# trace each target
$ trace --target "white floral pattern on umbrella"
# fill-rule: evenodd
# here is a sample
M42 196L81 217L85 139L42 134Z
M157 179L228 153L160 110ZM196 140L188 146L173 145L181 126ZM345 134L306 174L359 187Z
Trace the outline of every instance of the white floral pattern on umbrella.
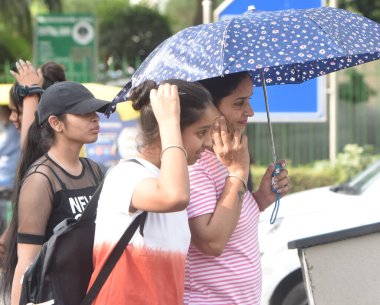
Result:
M250 71L254 79L254 86L261 86L260 70L264 71L266 85L289 84L300 83L319 76L375 60L380 59L380 25L375 22L360 15L345 10L327 7L299 10L263 11L252 10L233 18L217 22L187 28L170 37L158 46L146 59L137 70L130 81L114 100L114 104L126 99L129 89L138 85L148 79L154 80L158 83L166 79L177 78L189 81L194 81L242 71Z

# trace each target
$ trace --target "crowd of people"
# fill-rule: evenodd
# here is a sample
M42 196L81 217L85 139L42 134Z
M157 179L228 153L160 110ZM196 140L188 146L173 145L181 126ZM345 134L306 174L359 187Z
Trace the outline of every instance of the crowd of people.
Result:
M134 109L140 112L139 123L140 133L136 140L137 154L134 158L139 162L126 162L122 160L107 172L98 205L93 259L94 269L90 287L119 238L132 221L144 211L148 212L143 232L137 231L92 304L176 305L181 304L259 304L262 279L258 238L258 216L277 199L274 189L283 197L289 192L289 179L284 160L280 162L283 170L277 177L271 177L275 165L270 163L255 192L249 187L250 159L245 131L248 120L254 113L249 101L254 89L250 73L242 72L195 82L172 79L157 84L148 80L132 90L130 100ZM12 75L16 78L9 99L10 120L19 132L19 147L21 151L14 180L13 213L9 226L1 238L4 254L1 259L2 289L5 297L10 295L10 305L19 304L22 275L51 235L55 226L64 219L79 217L96 188L103 179L103 174L98 164L91 160L80 156L82 145L96 141L100 130L98 112L105 112L109 102L97 99L82 84L67 81L63 67L52 61L37 69L28 61L18 60ZM19 90L20 86L30 91Z

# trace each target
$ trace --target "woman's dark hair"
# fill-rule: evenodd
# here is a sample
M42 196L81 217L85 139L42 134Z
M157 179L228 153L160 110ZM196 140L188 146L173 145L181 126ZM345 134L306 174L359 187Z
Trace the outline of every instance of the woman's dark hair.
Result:
M212 104L212 98L209 92L199 83L193 83L176 79L172 79L161 82L161 84L169 83L178 87L178 89L180 100L180 125L181 131L195 122L200 118L204 110L205 109ZM159 135L159 128L150 103L150 90L158 88L157 84L153 81L148 80L135 88L131 91L129 98L132 102L132 106L135 110L139 110L141 113L139 118L141 130L139 137L139 147L145 146L154 143Z
M29 128L24 149L22 150L18 166L13 197L12 199L13 205L13 209L12 218L7 231L6 252L3 260L1 263L1 278L2 284L1 291L5 300L11 289L15 268L17 264L17 241L18 219L18 206L19 192L23 180L30 166L39 158L48 151L54 140L54 132L48 121L41 125L35 120ZM46 89L56 82L66 81L65 71L62 65L54 62L46 62L41 68L44 80L42 88ZM20 99L15 89L18 84L16 81L11 88L10 93L10 98L14 104L19 115L21 114L24 100Z
M19 98L19 94L17 92L18 82L15 82L12 86L10 90L9 97L16 109L18 115L20 115L22 112L23 104L23 100Z
M50 61L41 66L41 70L43 75L44 81L42 87L43 89L47 89L50 86L56 82L67 81L65 71L63 66L55 62Z
M54 140L54 132L48 121L39 126L36 118L29 128L24 149L22 150L18 166L15 184L15 188L13 200L13 205L12 218L9 225L6 238L6 252L2 263L1 278L3 287L1 288L4 301L11 289L15 268L17 264L17 242L18 220L18 204L19 194L23 180L30 166L39 158L48 151Z
M209 91L213 99L213 102L216 107L219 107L221 100L225 97L230 95L238 87L242 80L246 78L251 76L248 72L244 71L245 72L240 72L217 77L213 78L206 79L198 81L200 83Z

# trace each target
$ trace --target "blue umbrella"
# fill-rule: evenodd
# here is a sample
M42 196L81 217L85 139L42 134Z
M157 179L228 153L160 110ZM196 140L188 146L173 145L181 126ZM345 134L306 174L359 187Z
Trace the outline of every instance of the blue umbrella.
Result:
M208 24L204 24L187 28L170 37L159 45L145 60L133 75L132 79L116 97L114 103L127 99L128 91L148 79L158 82L172 78L194 81L249 70L253 77L255 86L262 86L262 73L264 73L266 85L295 84L336 71L380 59L380 25L375 22L360 15L345 10L326 7L299 10L263 11L250 10L245 13L229 19Z
M116 103L127 99L129 90L148 79L158 82L172 78L195 81L248 70L253 78L255 86L263 86L271 138L273 159L276 160L265 85L295 84L336 71L380 59L380 25L375 22L360 15L345 10L326 7L299 10L258 11L252 9L234 18L187 28L170 37L159 45L145 60L134 74L131 80L115 98L110 109L113 112Z
M380 55L380 25L358 14L335 8L322 7L300 10L263 11L249 10L245 13L232 18L212 23L186 28L164 41L150 54L136 71L131 80L115 98L110 106L108 114L114 110L116 103L128 99L128 91L148 79L158 82L172 78L195 81L243 71L250 71L255 86L263 86L272 148L272 156L274 163L277 159L275 151L266 90L266 85L297 84L319 76L379 59Z

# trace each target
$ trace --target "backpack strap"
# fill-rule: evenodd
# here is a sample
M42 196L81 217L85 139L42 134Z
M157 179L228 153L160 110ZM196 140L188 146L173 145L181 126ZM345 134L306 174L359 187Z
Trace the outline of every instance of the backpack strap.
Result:
M95 281L88 292L83 300L80 305L91 305L93 301L96 297L122 254L130 240L133 236L137 229L141 224L142 218L145 222L145 218L147 213L148 212L144 211L135 218L124 233L106 261Z
M104 177L103 179L97 187L88 204L87 205L78 221L79 222L80 222L91 219L95 219L98 205L98 201L101 193L104 182Z

